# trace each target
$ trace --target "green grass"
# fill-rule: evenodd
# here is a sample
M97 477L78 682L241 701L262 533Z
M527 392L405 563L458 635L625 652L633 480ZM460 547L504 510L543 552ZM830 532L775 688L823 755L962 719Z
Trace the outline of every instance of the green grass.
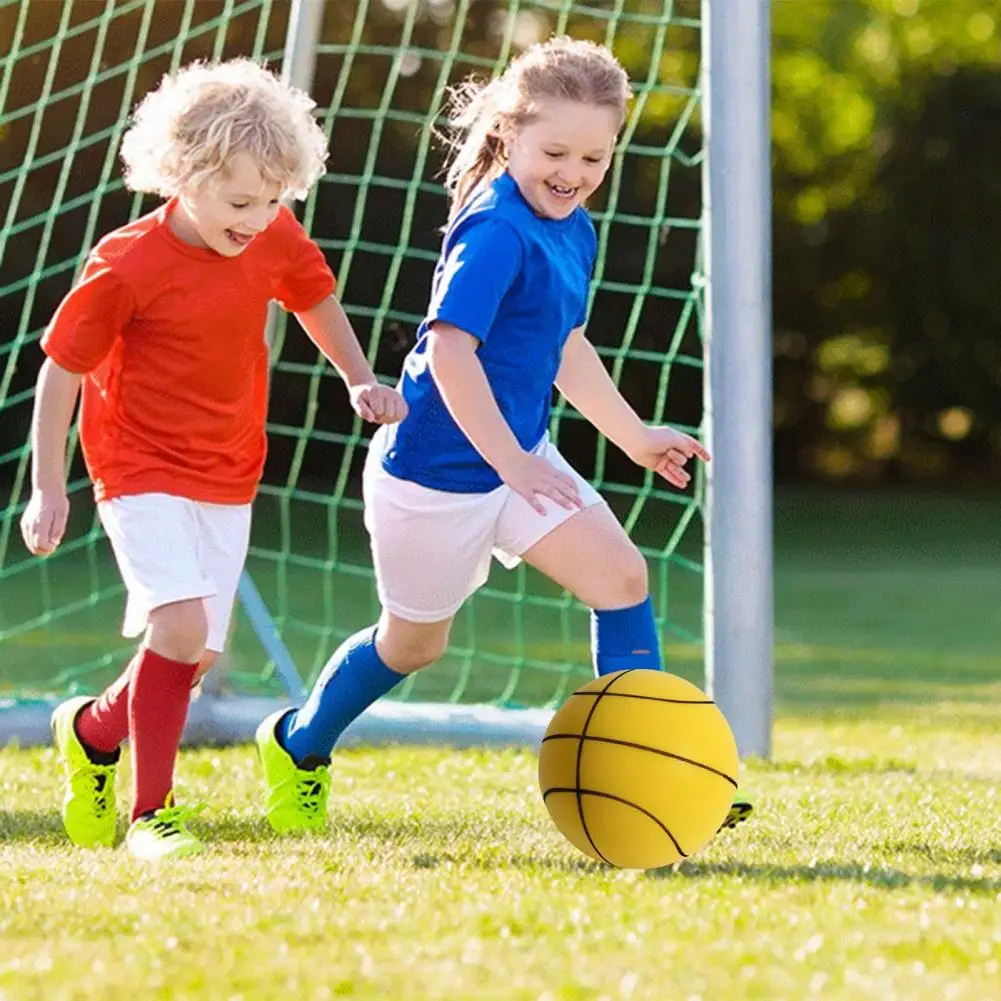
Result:
M555 831L540 801L532 753L387 749L337 755L331 830L316 840L275 840L261 822L257 766L249 748L184 751L178 769L179 797L211 804L196 826L211 846L208 855L157 869L140 868L120 851L75 851L62 836L57 810L58 782L50 749L0 750L0 1001L211 1001L364 998L415 1001L492 998L516 1001L697 1001L950 1001L1001 997L1001 652L1001 575L995 541L1001 503L987 499L821 497L801 494L783 496L777 511L777 713L772 760L747 762L741 782L758 803L756 817L675 870L643 874L610 870L585 860ZM695 654L673 646L675 670L698 678Z
M744 776L760 807L756 818L673 871L638 873L611 870L585 860L555 832L541 803L530 752L350 751L337 757L331 833L314 839L275 839L261 823L256 765L248 748L184 752L179 769L179 794L212 804L197 826L212 847L207 856L144 869L118 850L76 851L63 840L54 806L58 788L50 749L1 752L0 998L21 1001L151 999L190 1001L339 998L440 999L778 999L983 999L997 996L1001 943L996 917L1001 887L1000 773L996 738L906 722L890 726L860 722L778 724L774 761L752 764Z

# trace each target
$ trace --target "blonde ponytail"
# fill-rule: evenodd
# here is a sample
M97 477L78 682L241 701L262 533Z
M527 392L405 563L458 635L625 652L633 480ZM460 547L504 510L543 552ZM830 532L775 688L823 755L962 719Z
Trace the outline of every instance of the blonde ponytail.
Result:
M503 171L503 143L498 132L498 105L502 81L496 80L486 84L473 80L467 80L450 90L448 104L448 119L446 129L440 134L449 150L449 156L445 184L452 206L450 216L454 216L479 186L492 180Z

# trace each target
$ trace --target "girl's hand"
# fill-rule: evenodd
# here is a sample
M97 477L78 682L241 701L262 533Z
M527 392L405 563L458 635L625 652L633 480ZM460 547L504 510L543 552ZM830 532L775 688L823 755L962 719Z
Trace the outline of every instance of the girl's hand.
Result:
M539 497L546 497L568 510L581 509L583 505L575 479L555 467L543 457L526 452L520 452L503 469L498 467L497 472L508 486L522 497L541 515L546 514L546 509Z
M650 469L681 490L687 487L692 476L685 467L688 461L694 457L708 463L712 456L695 438L667 426L648 426L645 430L645 435L637 448L629 453L631 459L643 468Z
M20 521L20 528L27 548L35 555L47 556L54 552L61 542L67 523L69 511L69 501L65 489L34 490Z
M376 383L353 385L349 391L351 404L356 413L364 420L378 424L390 424L399 422L406 416L408 408L404 399L396 389Z

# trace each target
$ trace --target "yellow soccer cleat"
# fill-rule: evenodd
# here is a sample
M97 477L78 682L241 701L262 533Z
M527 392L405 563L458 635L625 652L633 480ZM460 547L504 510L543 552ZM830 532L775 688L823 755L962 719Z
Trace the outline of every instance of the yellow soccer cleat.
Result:
M732 804L726 817L721 825L720 830L728 828L734 828L739 824L747 820L753 812L754 808L753 804L747 796L739 792L735 793Z
M187 823L203 809L203 804L192 807L175 806L172 796L164 807L138 818L130 827L126 836L126 845L131 854L140 860L153 862L168 858L177 858L201 853L205 847L202 841L188 829Z
M267 790L266 818L273 830L281 834L302 831L317 831L325 829L327 820L327 801L329 796L331 779L328 761L321 759L308 759L301 768L278 742L275 732L277 724L289 710L283 710L268 716L259 726L256 733L256 741L264 773Z
M62 817L65 829L71 841L80 847L113 846L116 837L117 821L115 786L117 764L96 764L89 757L75 729L75 721L79 713L94 700L89 697L74 697L60 704L52 713L51 724L54 742L64 775L65 783L62 807Z

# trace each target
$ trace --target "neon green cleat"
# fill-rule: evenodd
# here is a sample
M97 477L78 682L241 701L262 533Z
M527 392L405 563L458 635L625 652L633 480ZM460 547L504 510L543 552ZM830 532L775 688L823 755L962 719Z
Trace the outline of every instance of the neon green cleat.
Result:
M71 841L80 847L113 846L116 837L117 817L115 789L116 763L104 765L92 763L75 729L75 721L81 710L95 700L89 697L74 697L60 704L53 712L50 720L54 742L65 777L65 787L62 806L62 817L65 829Z
M728 828L734 828L739 824L747 820L754 810L753 802L744 794L739 791L735 793L732 804L726 818L721 825L720 830Z
M205 807L201 804L191 807L175 806L172 797L163 808L141 817L132 823L126 835L126 844L132 855L141 860L153 862L168 858L177 858L201 853L205 847L202 841L187 828L187 823Z
M291 756L279 743L275 735L276 725L289 710L283 710L269 716L259 726L256 732L256 741L264 772L267 789L266 818L273 830L281 834L300 831L315 831L325 829L327 820L327 803L331 781L329 763L319 760L315 767L300 768Z

